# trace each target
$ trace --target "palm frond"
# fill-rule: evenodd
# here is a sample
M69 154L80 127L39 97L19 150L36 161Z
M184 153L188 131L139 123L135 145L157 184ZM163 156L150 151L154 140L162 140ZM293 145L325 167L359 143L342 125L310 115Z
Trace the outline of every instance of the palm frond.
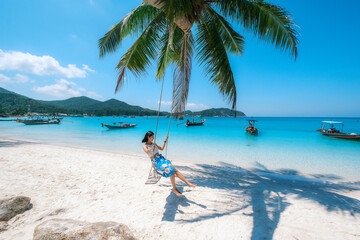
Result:
M171 60L171 56L173 52L173 41L174 29L170 26L162 37L161 36L160 42L160 46L162 46L159 53L156 76L158 80L165 76L165 71L167 67Z
M185 110L188 95L192 64L192 59L194 39L193 39L191 31L185 33L182 32L182 37L180 41L180 46L175 46L175 53L173 58L176 64L174 70L173 82L173 86L172 109L171 110L175 118L177 118L182 115Z
M183 32L180 28L175 25L173 28L169 27L165 34L161 37L160 44L158 45L162 46L159 53L157 67L156 77L160 80L163 76L164 78L166 68L172 63L175 62L179 62L179 58L180 58L179 54L177 54L178 56L175 54L180 53L181 41L182 38L184 33Z
M147 66L150 64L151 60L155 59L157 51L161 33L165 31L166 21L164 13L159 13L157 17L153 20L136 41L130 48L121 58L121 59L116 67L119 71L119 75L115 91L115 93L122 84L125 76L126 69L130 70L131 73L138 77L145 72Z
M105 56L108 53L114 52L119 47L121 43L125 38L131 34L135 36L138 34L143 32L145 28L149 25L152 20L158 15L160 11L154 7L146 4L142 4L133 10L123 18L120 22L115 25L111 27L110 31L105 34L102 38L98 40L99 56L101 58Z
M213 9L211 7L207 6L206 5L205 9L207 12L212 18L212 20L219 30L220 34L227 51L241 55L243 54L245 44L244 37L242 36L232 28L231 24L227 21L219 14Z
M220 92L232 105L232 109L236 111L236 101L237 97L235 81L227 54L227 50L225 45L226 39L223 39L219 30L218 19L205 12L204 12L197 24L197 31L196 46L198 54L197 56L200 64L204 66L206 70L206 73L212 83L217 86Z
M221 14L242 25L247 29L251 31L262 40L272 43L276 47L288 52L296 59L297 57L298 32L295 28L297 27L292 18L291 14L284 9L278 6L270 4L262 0L221 0L211 4L213 4L220 9Z

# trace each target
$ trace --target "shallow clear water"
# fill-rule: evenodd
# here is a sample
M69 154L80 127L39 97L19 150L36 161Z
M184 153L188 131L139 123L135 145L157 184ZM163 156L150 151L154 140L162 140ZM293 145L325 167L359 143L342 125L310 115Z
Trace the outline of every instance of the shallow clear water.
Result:
M360 180L360 141L355 141L329 138L314 130L321 128L321 120L344 121L344 132L355 132L360 133L360 118L339 118L335 119L315 118L258 118L256 126L259 130L259 136L252 136L246 133L243 128L247 123L244 118L207 118L205 125L196 127L187 127L183 124L176 126L183 121L171 122L168 150L167 155L168 159L204 163L217 163L222 162L247 168L263 166L269 169L295 169L303 173L320 174L333 174L354 180ZM138 117L134 118L112 117L91 117L75 118L66 118L58 125L26 125L14 122L0 122L0 137L28 140L61 145L96 148L101 150L132 153L145 156L142 150L142 145L141 141L145 133L149 130L155 131L156 117ZM111 123L119 121L138 124L137 128L112 130L101 127L101 123ZM167 132L169 118L159 118L158 144L161 144Z

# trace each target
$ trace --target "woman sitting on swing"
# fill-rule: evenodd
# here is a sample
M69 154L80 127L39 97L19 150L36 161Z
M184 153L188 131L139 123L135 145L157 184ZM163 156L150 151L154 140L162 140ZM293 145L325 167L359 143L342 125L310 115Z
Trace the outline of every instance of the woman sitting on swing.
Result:
M170 177L170 180L173 188L172 191L178 196L182 196L182 194L177 188L175 182L175 175L179 178L184 182L190 187L196 187L196 185L191 183L172 165L170 161L166 159L160 154L159 155L159 150L163 150L167 141L168 137L169 136L166 136L163 144L160 148L157 144L153 142L154 138L154 134L152 131L148 131L145 135L144 139L141 141L146 144L144 144L143 149L148 155L155 166L155 170L164 177Z

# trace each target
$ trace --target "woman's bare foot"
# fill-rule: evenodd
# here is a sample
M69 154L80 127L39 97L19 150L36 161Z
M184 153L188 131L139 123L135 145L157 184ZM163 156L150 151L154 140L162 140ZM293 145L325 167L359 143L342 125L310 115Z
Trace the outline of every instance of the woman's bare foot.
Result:
M180 197L183 196L181 192L176 188L175 189L173 188L172 190L176 195Z
M190 183L189 182L188 186L194 188L198 185Z

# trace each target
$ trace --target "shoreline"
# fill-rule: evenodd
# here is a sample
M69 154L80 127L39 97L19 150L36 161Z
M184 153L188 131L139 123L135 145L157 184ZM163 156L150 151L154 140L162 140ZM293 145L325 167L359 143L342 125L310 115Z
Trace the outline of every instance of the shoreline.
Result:
M345 172L341 174L319 172L311 172L309 167L302 169L303 171L297 169L287 168L270 169L258 162L254 162L253 167L244 167L240 164L234 163L229 163L221 161L215 162L209 162L189 160L176 158L169 159L175 163L178 163L200 165L204 165L204 164L213 166L218 167L231 166L236 168L240 168L248 171L255 172L260 172L279 173L283 174L287 172L290 179L294 172L301 174L301 176L305 177L310 178L314 176L319 176L321 175L330 177L332 180L336 179L341 180L344 182L360 182L360 178L349 177ZM16 137L16 138L5 136L0 137L0 139L15 141L21 141L29 143L34 143L42 145L47 145L68 148L80 149L85 150L96 151L106 153L110 153L136 157L141 158L145 160L149 160L145 154L141 153L126 152L117 150L112 150L94 147L95 146L83 146L73 145L65 143L56 143L50 142L46 143L40 140L39 141Z
M94 150L0 139L0 199L20 195L30 196L33 208L9 220L10 229L0 233L0 239L31 239L35 227L44 221L55 218L70 219L92 222L113 221L127 225L138 239L241 239L357 239L360 235L360 182L343 182L337 178L332 179L321 176L310 178L299 173L288 175L283 172L255 172L229 164L225 166L187 163L175 161L174 165L192 182L198 185L195 189L191 189L177 179L177 183L184 196L179 198L172 193L169 179L162 178L157 185L144 185L151 165L145 157L133 156L110 152Z

